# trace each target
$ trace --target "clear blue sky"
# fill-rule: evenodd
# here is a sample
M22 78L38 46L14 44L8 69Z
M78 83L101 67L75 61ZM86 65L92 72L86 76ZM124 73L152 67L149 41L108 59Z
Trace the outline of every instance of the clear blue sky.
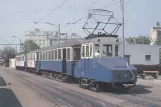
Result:
M65 24L65 23L74 22L74 21L86 16L89 9L96 8L101 8L109 4L108 10L114 10L115 18L121 22L121 18L120 3L114 3L121 0L70 0L65 4L57 10L55 11L43 20L38 24L31 28L34 24L32 23L39 20L49 13L56 7L60 4L66 0L5 0L1 0L0 5L0 35L1 33L0 39L0 43L5 43L4 39L10 42L18 43L19 42L16 38L12 40L12 35L19 36L17 37L24 38L25 32L25 31L29 30L33 30L36 26L36 28L40 28L42 30L56 30L56 28L52 26L46 24L43 22L50 22L56 24L62 24L64 28ZM130 36L134 36L145 35L149 33L149 29L155 25L157 21L161 21L161 16L160 12L161 8L161 0L125 0L125 2L129 2L125 5L125 35L126 37ZM75 32L82 37L87 35L83 32L82 27L83 25L86 20L82 20L74 26L72 30L69 29L71 29L73 25L71 25L63 29L62 28L62 32ZM117 34L121 34L121 30ZM112 4L108 3L112 2ZM36 12L33 11L38 11Z

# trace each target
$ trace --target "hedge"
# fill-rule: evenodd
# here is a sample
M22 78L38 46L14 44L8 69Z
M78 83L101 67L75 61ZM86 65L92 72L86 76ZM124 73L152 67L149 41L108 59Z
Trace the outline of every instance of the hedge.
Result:
M161 73L161 64L157 65L133 65L137 68L138 74L142 74L144 70L145 71L159 71L160 75Z

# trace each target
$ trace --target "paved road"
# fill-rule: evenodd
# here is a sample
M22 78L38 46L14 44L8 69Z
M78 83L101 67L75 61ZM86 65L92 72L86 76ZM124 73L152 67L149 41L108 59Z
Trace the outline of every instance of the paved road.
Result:
M65 83L46 78L29 73L12 69L0 68L1 74L6 75L11 75L17 79L22 83L36 91L38 93L47 100L51 102L52 105L60 107L126 107L124 106L132 107L146 107L151 106L160 107L161 103L160 104L161 99L159 98L149 96L156 94L153 92L154 90L147 90L148 86L144 86L140 84L136 85L138 86L136 87L131 90L127 92L106 93L98 93L83 89L78 87L78 85L74 84ZM154 89L157 90L155 89L159 89L158 87Z
M20 81L40 94L44 97L49 100L57 106L64 107L115 107L116 105L108 102L102 101L99 99L83 94L76 92L67 88L63 87L60 85L53 83L52 83L48 81L44 81L45 78L44 77L40 77L36 75L30 74L25 72L8 69L4 69L4 68L0 70L4 72L2 74L6 73L9 74L9 73L18 78L19 78Z

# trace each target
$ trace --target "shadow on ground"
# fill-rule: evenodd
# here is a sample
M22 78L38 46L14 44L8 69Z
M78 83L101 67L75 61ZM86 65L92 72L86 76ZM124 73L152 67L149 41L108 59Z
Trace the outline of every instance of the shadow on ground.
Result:
M148 89L152 87L148 86L140 85L136 85L136 86L129 89L123 89L119 90L121 89L116 89L110 90L111 93L118 94L130 94L134 95L141 94L146 94L151 93L153 92Z
M4 79L2 78L4 77L0 77L0 107L22 107L22 106L14 94L11 89L3 88L2 87L7 85Z
M0 88L0 107L22 107L22 106L12 91L12 90L4 88Z
M2 78L4 77L0 77L0 86L6 86L7 85L4 79Z

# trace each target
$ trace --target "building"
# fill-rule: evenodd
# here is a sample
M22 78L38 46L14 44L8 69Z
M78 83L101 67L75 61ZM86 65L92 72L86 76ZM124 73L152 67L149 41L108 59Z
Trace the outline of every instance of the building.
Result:
M150 29L150 32L151 44L154 44L158 37L161 37L161 27L159 26L155 27L154 27Z
M58 38L56 32L54 31L40 31L39 29L35 29L34 31L27 32L25 35L25 40L33 40L36 44L40 46L40 48L46 47L52 45L57 39Z
M160 64L160 50L161 46L157 45L152 45L136 44L126 44L125 47L125 57L124 57L129 63L137 65L155 65Z
M60 36L58 36L58 33L54 31L41 31L38 29L34 29L34 31L27 32L25 35L25 40L32 40L41 48L53 45L55 44L64 42L68 39L74 39L79 38L77 39L81 38L79 37L74 33L70 34L72 35L68 37L67 34L68 33L60 33Z

